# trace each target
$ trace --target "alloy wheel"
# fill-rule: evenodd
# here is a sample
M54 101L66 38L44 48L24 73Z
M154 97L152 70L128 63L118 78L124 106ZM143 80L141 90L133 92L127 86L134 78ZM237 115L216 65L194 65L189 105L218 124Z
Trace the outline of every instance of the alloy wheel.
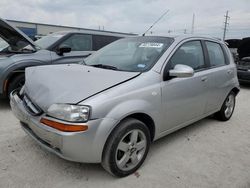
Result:
M117 166L120 170L127 171L132 169L137 166L142 159L145 153L147 144L147 140L145 135L141 130L137 129L133 130L132 130L125 135L120 141L116 150L116 162Z

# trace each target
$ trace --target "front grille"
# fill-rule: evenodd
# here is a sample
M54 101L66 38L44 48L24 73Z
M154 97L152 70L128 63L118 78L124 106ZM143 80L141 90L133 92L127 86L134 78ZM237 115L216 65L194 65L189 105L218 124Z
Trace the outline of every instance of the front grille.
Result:
M42 110L35 104L31 101L27 95L24 95L23 98L23 102L24 106L28 112L32 115L36 116L42 114Z

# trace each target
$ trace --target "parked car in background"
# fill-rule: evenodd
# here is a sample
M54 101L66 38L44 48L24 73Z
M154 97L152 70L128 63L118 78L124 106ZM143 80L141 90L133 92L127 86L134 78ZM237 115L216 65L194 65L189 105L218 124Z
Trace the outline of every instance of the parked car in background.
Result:
M237 63L237 68L238 78L241 84L242 83L250 83L250 38L243 38L240 43L238 48L239 60Z
M250 55L249 57L245 57L240 60L237 65L237 70L238 78L241 84L242 83L246 83L250 84Z
M229 39L225 41L227 45L233 56L233 57L236 64L239 60L238 48L240 44L241 40L242 39Z
M22 129L44 148L63 158L73 161L93 163L101 163L106 170L112 174L121 177L128 175L136 171L143 163L147 155L151 142L190 124L213 114L220 120L225 121L229 120L233 113L235 105L235 98L239 91L236 66L228 48L224 43L216 39L185 35L177 37L168 37L146 36L125 38L110 44L88 57L80 64L30 67L26 69L26 82L22 90L11 92L11 107L16 117L20 120Z
M59 32L46 36L34 42L18 29L14 28L4 21L0 19L0 41L5 41L9 45L0 47L0 97L6 97L13 90L22 86L25 80L24 71L26 67L33 66L51 64L58 64L75 63L80 61L95 51L112 42L118 39L133 35L131 34L116 33L114 32L99 31L79 32L71 31Z

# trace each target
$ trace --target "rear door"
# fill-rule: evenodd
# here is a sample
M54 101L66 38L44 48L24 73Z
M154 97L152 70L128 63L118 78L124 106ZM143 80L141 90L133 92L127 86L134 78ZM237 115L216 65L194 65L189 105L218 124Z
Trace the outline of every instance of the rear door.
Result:
M162 94L162 104L163 120L162 131L174 129L180 126L185 125L200 117L204 114L205 106L207 101L208 91L207 83L208 75L206 62L205 60L202 45L200 40L186 42L179 47L171 58L168 62L165 68L164 72L168 72L167 68L169 70L173 69L176 64L182 64L187 65L193 68L195 72L192 77L184 78L173 78L169 80L161 82Z
M65 53L62 55L61 56L59 55L55 52L52 53L52 59L54 64L55 64L76 63L81 61L92 53L93 53L92 42L92 35L84 34L73 34L67 38L58 45L55 49L59 48L61 46L66 45L70 47L71 47L71 52L67 53Z
M210 65L209 84L209 95L207 103L205 112L207 113L214 112L214 111L219 109L224 101L227 95L232 87L232 83L233 83L232 79L234 79L234 66L229 64L229 59L225 50L223 46L219 43L218 43L211 41L204 41L205 46L207 50Z

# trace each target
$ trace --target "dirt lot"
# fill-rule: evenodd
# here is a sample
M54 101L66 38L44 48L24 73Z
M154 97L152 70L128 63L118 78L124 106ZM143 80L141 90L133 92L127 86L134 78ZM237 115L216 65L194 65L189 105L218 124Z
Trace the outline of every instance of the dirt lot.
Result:
M4 100L0 101L0 188L13 187L51 187L55 188L70 187L132 187L179 187L223 187L228 188L233 187L246 188L250 188L250 86L244 86L238 96L235 112L231 120L227 122L219 122L211 118L207 118L155 142L152 146L147 159L144 164L137 173L128 177L120 179L114 178L104 171L100 165L96 164L84 164L69 162L62 159L41 149L37 144L22 131L17 120L11 113L8 101Z

